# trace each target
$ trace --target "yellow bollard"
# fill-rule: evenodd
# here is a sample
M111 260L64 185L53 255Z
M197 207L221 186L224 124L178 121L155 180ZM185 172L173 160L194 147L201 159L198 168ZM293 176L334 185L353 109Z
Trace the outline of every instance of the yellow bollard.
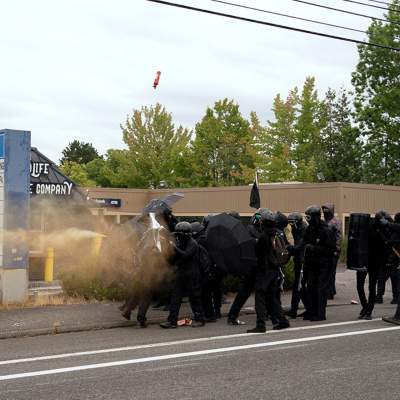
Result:
M92 250L92 254L96 256L99 255L102 243L102 242L104 235L99 234L93 239Z
M54 261L54 248L50 247L48 248L47 249L47 254L45 262L44 278L45 282L51 282L53 281Z

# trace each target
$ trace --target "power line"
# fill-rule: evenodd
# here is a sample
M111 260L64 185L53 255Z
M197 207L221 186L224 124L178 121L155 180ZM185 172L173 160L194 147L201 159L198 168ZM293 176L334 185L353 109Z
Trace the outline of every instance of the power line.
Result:
M234 3L229 2L220 0L208 0L213 2L241 8L256 11L273 15L280 16L313 23L342 29L362 33L366 33L365 31L353 28L343 26L324 22L305 18L295 16L271 11L252 7Z
M400 12L400 11L390 7L386 7L380 6L374 4L370 4L358 1L352 0L342 0L342 1L355 4L362 5L368 7L377 8L375 9L380 9L388 11L396 12ZM387 6L390 6L388 3Z
M376 3L381 4L388 6L390 6L390 3L384 2L385 1L373 0L366 0L368 1Z
M400 48L393 47L369 42L362 41L345 37L333 35L307 30L269 22L239 16L195 7L184 5L162 0L147 0L147 1L164 5L179 8L203 13L207 14L212 15L234 19L257 24L269 26L277 28L299 32L323 37L333 39L369 46L390 50L396 51L400 52Z
M326 9L347 14L353 15L370 19L373 19L384 22L391 22L386 19L364 14L354 12L336 8L322 5L307 1L303 0L292 0L292 1L312 6ZM400 25L400 23L394 22L392 22L393 24Z

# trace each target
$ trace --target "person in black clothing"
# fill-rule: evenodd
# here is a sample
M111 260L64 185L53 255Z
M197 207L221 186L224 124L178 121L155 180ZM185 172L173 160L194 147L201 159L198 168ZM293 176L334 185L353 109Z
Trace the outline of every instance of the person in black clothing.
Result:
M228 325L238 326L246 324L238 319L239 315L241 309L248 299L254 290L257 270L255 268L248 272L244 277L240 288L230 308L227 321ZM250 235L254 240L255 246L262 234L261 217L261 211L269 211L266 209L259 209L252 217L248 226L248 231Z
M309 307L303 318L313 321L321 321L326 319L326 309L331 272L332 262L332 258L336 249L336 243L335 236L332 231L325 222L321 218L321 208L318 206L311 206L306 209L305 213L308 226L305 231L303 241L300 247L304 250L304 269L307 275L306 280L307 290L309 297Z
M170 232L174 232L175 230L175 226L177 225L178 221L176 217L172 212L172 209L168 207L167 207L163 210L162 214L167 225L168 229Z
M381 219L380 218L381 229L385 238L385 248L386 252L385 263L381 268L378 276L377 289L377 302L383 303L383 298L385 291L386 282L390 278L392 286L392 294L393 296L391 304L397 304L399 299L400 289L399 253L400 247L400 213L395 215L394 224L388 214Z
M288 247L290 244L287 238L285 230L286 228L289 224L288 217L280 211L276 212L277 225L277 229L279 230L284 242ZM283 264L279 266L279 269L280 273L279 284L280 289L277 293L278 301L281 302L281 294L283 291L284 278L284 274L282 269L284 268L285 264Z
M294 274L295 274L292 292L291 305L291 309L285 314L292 318L296 318L300 301L301 299L305 307L306 311L309 307L307 300L306 287L306 283L304 271L302 273L304 258L304 252L297 247L302 243L307 225L303 219L303 216L297 212L289 214L288 218L294 242L294 246L288 246L288 249L293 256L294 266Z
M280 304L277 298L277 292L279 289L278 279L279 281L279 266L272 263L273 241L274 237L280 233L277 227L277 216L270 211L265 211L261 213L261 220L263 232L256 244L256 252L258 260L255 290L255 306L257 317L256 327L247 331L249 333L261 333L266 331L266 325L267 309L270 314L277 322L272 329L283 329L289 327L290 325L284 314Z
M384 211L379 211L375 214L375 218L370 223L368 239L368 271L357 271L356 277L357 281L357 290L362 308L358 318L361 319L372 320L372 314L376 300L376 288L379 272L382 268L385 262L386 247L384 237L385 239L380 221L384 217L385 213ZM368 289L369 293L367 298L364 289L366 278L368 275Z
M175 253L171 261L176 267L176 275L170 305L170 312L168 317L168 321L160 324L161 328L176 328L181 304L183 296L187 291L194 318L191 327L205 326L204 315L201 300L201 276L199 262L199 248L197 243L192 237L192 228L190 223L186 222L181 222L175 225L175 234L177 243L175 249Z
M197 242L207 253L208 259L207 261L208 267L206 272L201 265L202 275L202 294L201 292L202 305L204 312L206 322L215 322L221 317L222 281L224 275L223 272L217 269L215 263L207 252L206 229L208 222L206 219L203 223L196 222L192 223L193 237Z
M330 203L322 205L322 209L325 221L328 225L328 227L332 229L335 235L336 241L336 250L332 258L331 281L331 285L328 294L328 299L333 299L336 294L336 273L338 262L340 257L342 242L342 230L341 223L335 216L334 205Z

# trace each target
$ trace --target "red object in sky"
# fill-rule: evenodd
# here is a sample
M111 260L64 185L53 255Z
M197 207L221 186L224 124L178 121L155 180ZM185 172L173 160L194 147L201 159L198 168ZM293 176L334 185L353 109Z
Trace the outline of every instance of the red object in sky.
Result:
M162 71L157 71L155 80L154 81L153 85L154 89L156 89L159 83L161 72Z

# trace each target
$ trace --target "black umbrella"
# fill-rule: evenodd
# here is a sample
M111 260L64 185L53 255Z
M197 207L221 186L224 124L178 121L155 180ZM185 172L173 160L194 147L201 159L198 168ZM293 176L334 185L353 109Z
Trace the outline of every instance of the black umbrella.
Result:
M257 261L255 253L255 243L249 234L242 222L225 213L211 217L206 232L206 238L208 251L219 269L234 275L242 275L247 273L256 266Z
M184 196L183 194L179 193L173 193L159 199L152 199L145 207L143 211L143 214L154 213L162 213L165 209L169 208L179 200L183 198Z

